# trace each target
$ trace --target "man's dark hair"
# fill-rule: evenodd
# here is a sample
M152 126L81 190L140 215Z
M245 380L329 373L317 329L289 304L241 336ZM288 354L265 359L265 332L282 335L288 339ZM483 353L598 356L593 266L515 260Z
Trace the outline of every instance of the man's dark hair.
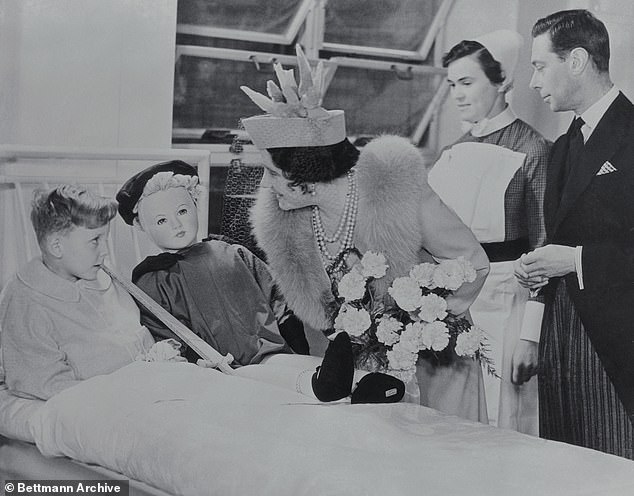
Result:
M599 72L608 72L610 55L609 36L605 25L591 13L584 9L560 11L538 20L532 28L532 38L548 33L550 37L553 52L563 59L569 54L572 49L579 47L584 48L589 54L592 61Z
M442 64L445 69L453 62L462 58L475 54L478 62L481 68L491 83L496 84L501 84L504 80L501 64L493 58L491 54L483 45L476 41L470 40L463 40L451 48L442 58Z

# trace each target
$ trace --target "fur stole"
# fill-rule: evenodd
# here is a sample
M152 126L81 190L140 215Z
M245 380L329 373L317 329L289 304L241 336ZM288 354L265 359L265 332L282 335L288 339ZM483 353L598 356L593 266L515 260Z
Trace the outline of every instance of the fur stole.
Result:
M424 162L420 152L404 138L393 136L384 136L374 140L364 147L355 167L359 196L358 214L354 237L355 246L362 253L368 250L384 253L390 266L387 276L375 282L377 294L384 294L394 278L408 273L412 266L423 261L433 261L432 256L421 250L423 242L419 226L421 209L425 198L431 190L427 183ZM259 190L257 200L251 212L251 221L258 244L266 254L270 269L289 306L298 317L314 329L330 329L337 306L332 293L330 281L323 267L312 229L310 207L285 212L279 208L276 197L269 188Z

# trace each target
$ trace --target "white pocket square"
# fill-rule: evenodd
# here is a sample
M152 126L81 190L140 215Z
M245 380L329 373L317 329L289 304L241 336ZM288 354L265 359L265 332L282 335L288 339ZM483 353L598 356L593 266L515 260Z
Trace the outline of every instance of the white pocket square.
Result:
M597 176L612 173L617 171L617 169L608 161L606 161L601 167L597 173L596 174Z

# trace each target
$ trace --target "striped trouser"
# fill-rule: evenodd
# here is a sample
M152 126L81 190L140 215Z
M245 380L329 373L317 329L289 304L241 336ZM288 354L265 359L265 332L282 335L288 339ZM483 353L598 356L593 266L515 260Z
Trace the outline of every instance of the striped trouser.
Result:
M579 316L567 292L565 280L561 280L557 288L553 305L547 308L540 344L539 357L540 368L539 384L540 437L586 447L629 458L634 460L634 428L586 333Z

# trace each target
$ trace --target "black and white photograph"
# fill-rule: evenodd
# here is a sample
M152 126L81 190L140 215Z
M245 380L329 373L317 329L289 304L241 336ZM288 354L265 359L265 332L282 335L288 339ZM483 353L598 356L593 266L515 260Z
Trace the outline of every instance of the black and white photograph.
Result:
M634 494L634 103L634 4L625 0L0 0L0 476L4 495L61 493L151 496L410 496L625 496Z

